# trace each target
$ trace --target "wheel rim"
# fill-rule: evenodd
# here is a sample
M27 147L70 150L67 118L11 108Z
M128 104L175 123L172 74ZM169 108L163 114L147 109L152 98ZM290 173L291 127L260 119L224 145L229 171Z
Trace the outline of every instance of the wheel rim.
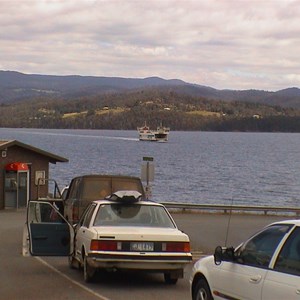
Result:
M208 296L206 290L202 288L200 288L198 292L198 294L196 300L208 300Z
M200 293L200 300L207 300L208 299L207 294L205 289L201 289L199 295Z

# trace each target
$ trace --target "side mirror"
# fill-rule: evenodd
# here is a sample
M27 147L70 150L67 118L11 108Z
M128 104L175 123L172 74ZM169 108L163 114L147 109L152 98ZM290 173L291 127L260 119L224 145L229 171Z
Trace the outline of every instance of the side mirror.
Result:
M217 246L214 253L214 261L216 265L220 265L222 261L234 261L234 248L232 247L225 247Z
M220 265L222 261L223 255L223 250L221 246L217 246L214 253L214 261L216 265Z

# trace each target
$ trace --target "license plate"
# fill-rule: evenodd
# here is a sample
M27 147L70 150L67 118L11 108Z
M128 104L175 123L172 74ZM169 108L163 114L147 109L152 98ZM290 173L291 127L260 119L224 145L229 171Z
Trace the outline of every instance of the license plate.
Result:
M131 242L130 247L131 251L144 251L142 252L154 251L154 243L152 242Z

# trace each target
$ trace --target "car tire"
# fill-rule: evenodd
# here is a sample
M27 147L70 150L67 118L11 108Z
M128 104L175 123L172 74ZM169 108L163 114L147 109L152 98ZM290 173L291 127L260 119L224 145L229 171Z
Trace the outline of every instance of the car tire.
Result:
M177 283L178 279L178 278L175 277L175 278L170 275L172 274L168 273L164 273L164 279L166 284L171 284L175 285Z
M93 282L94 276L96 270L88 264L87 260L87 256L84 256L83 269L84 277L84 281L88 283L89 283Z
M201 278L197 283L194 290L193 291L192 299L195 300L213 300L213 299L209 286L207 282L204 278Z

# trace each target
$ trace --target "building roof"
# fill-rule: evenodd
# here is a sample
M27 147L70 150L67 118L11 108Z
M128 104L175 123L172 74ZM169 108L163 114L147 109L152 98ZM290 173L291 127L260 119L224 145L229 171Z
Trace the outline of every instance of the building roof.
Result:
M9 141L0 140L0 151L8 148L14 146L16 146L27 149L27 150L35 152L48 158L50 162L55 164L57 162L68 162L69 160L65 158L54 154L43 150L32 146L27 144L22 143L16 140L7 140Z

